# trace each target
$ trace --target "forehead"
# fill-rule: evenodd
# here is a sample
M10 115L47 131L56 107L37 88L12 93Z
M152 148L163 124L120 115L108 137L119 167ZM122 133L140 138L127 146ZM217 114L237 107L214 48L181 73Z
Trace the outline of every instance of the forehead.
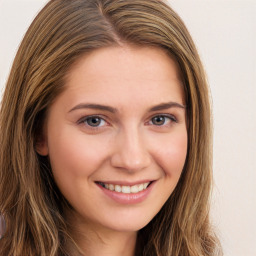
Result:
M65 93L69 96L69 100L79 101L88 100L99 100L103 103L110 100L114 103L116 101L128 102L141 101L141 99L152 101L154 97L156 101L167 101L172 100L179 101L184 104L183 95L183 88L178 67L175 61L162 49L154 47L123 46L121 47L109 47L96 50L81 57L71 68L67 76L65 86Z
M81 69L87 70L88 74L93 76L97 73L101 73L101 75L106 76L107 74L112 75L117 69L122 72L123 75L127 75L124 78L131 75L137 75L138 78L140 75L145 79L154 79L154 72L157 72L160 77L166 76L166 68L168 69L169 77L176 78L180 78L180 71L176 62L172 56L165 50L159 47L145 46L124 45L122 46L114 46L106 47L94 50L81 56L71 67L68 73L67 78L67 82L74 78L78 73ZM143 77L143 71L148 73L147 77ZM139 65L140 69L136 69ZM102 73L99 71L103 71Z

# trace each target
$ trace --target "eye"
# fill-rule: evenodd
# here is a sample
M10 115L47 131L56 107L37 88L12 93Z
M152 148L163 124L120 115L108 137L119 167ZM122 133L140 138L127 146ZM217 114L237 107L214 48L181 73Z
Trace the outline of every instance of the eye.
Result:
M90 117L83 118L83 119L79 121L79 123L83 123L88 126L98 128L96 127L100 127L106 125L106 121L102 118L98 116L88 116Z
M158 115L151 118L150 124L152 124L158 126L162 126L167 125L173 122L177 122L176 118L171 115Z

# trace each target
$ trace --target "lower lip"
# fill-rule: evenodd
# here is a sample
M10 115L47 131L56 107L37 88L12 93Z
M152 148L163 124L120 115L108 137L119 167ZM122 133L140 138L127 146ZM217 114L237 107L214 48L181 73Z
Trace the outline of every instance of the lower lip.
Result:
M123 193L109 190L105 188L98 184L97 184L98 186L104 193L106 195L112 199L116 202L122 204L135 204L143 202L148 196L150 193L153 187L155 182L152 182L148 188L140 192L136 193Z

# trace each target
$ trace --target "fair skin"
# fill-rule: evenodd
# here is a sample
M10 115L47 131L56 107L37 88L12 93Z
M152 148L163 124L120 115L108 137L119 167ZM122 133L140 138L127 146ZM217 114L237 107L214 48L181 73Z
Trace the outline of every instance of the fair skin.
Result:
M43 138L37 148L38 153L49 157L55 180L62 193L69 202L73 208L73 212L67 212L68 219L72 226L75 240L86 255L134 256L137 231L146 226L159 211L173 191L179 179L185 162L187 150L187 138L186 115L183 89L176 64L162 49L150 47L137 47L125 45L121 47L111 47L99 49L84 56L71 68L66 81L64 92L58 96L50 108L45 124Z

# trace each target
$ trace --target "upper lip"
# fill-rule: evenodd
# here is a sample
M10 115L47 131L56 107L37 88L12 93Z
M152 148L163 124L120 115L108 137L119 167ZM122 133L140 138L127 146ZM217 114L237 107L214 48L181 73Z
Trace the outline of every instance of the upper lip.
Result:
M101 180L95 182L97 183L102 183L109 184L118 185L131 186L145 183L152 182L155 180L144 179L146 180L134 181L135 182L124 181L103 181Z

